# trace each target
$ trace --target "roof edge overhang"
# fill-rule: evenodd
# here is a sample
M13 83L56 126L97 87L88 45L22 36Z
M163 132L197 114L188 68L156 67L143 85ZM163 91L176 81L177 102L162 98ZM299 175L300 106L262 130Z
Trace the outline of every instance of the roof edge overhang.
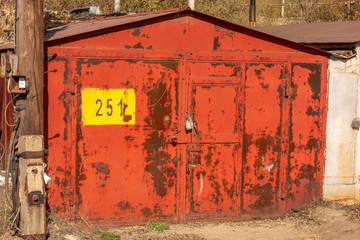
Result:
M6 44L0 45L0 52L3 52L8 50L13 51L15 47L16 46L12 43L8 43Z
M302 44L268 34L249 28L242 26L223 20L192 10L188 7L182 9L180 8L164 10L151 13L165 13L160 16L156 16L146 19L142 19L128 23L113 26L77 34L75 33L72 35L61 38L54 39L45 41L45 46L54 46L80 39L85 38L91 37L114 31L118 31L124 29L141 25L151 22L157 22L163 20L167 20L169 16L174 16L179 17L186 16L190 16L205 20L232 30L243 33L275 43L285 45L289 47L299 51L322 56L329 57L331 54L325 51L318 49ZM150 13L141 13L128 16L121 16L124 17L129 17L143 15L147 15Z
M325 43L319 42L313 42L309 43L300 43L302 44L327 51L332 50L351 50L355 49L358 42L351 42L353 43L345 42L323 42Z

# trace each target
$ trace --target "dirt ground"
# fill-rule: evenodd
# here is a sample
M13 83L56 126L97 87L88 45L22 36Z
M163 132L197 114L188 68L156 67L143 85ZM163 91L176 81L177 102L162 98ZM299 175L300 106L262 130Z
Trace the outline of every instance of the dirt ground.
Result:
M193 240L207 239L211 240L240 239L253 240L264 239L272 239L276 240L287 239L315 240L324 239L334 239L338 240L343 239L360 239L360 204L349 203L319 202L311 205L305 206L301 211L288 213L282 217L274 220L264 220L237 222L215 223L199 223L171 225L162 224L168 230L159 231L157 226L153 229L148 226L118 227L119 228L99 229L95 224L90 224L85 220L80 224L64 221L53 215L49 216L49 240L62 239L72 240L83 239L94 239L109 240L113 239L160 240L167 239L176 240L195 239ZM11 210L7 210L6 215L4 205L5 201L3 188L0 186L0 199L2 207L0 211L1 226L0 227L0 239L22 239L14 235L14 231L10 229L11 220L7 219L11 214Z

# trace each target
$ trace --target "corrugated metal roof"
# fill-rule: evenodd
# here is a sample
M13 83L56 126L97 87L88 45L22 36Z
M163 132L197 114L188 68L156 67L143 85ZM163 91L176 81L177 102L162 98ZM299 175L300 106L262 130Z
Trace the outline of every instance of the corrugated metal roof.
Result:
M157 18L182 12L188 10L186 9L174 8L176 9L171 9L154 12L135 14L116 17L98 18L100 19L78 22L74 23L70 23L66 25L54 28L48 29L45 34L44 39L45 42L48 42L70 37L79 36L77 35L87 34L101 30L111 29L111 28L128 24L132 23L131 24Z
M355 43L360 41L360 21L343 21L341 22L324 22L312 23L294 24L284 25L264 26L254 27L253 29L269 34L282 38L283 38L299 43L310 44L347 43Z

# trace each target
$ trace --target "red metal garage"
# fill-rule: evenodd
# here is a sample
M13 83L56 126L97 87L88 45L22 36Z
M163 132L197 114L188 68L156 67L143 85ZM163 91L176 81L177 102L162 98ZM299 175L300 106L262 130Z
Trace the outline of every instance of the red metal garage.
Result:
M322 197L321 188L323 179L327 75L327 53L223 21L186 8L75 23L49 30L45 36L46 62L46 126L49 174L52 180L49 186L48 202L52 210L70 219L81 218L103 220L109 224L140 224L156 219L169 222L182 222L191 220L216 218L227 219L264 217L278 214Z

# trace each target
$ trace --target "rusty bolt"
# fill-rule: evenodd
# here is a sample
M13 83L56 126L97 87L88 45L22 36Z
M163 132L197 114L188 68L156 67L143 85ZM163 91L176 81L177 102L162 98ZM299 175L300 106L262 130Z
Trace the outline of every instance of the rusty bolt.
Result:
M34 203L38 203L40 199L39 200L39 195L35 194L37 195L33 195L32 198L32 202Z

